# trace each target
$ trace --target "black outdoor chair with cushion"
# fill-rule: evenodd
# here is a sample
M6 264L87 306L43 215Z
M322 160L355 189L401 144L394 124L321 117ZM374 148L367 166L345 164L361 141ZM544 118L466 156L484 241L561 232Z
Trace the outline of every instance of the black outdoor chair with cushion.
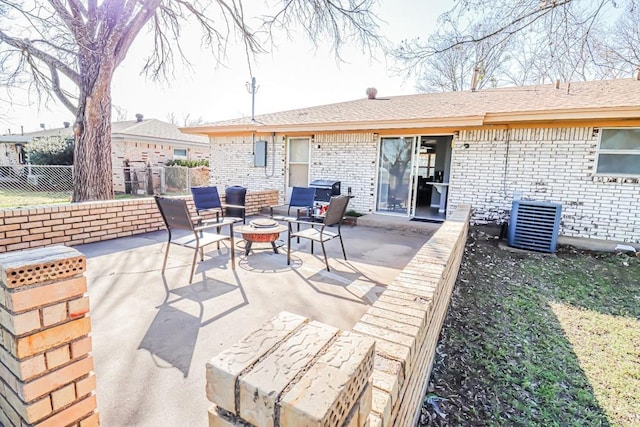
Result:
M327 271L330 271L324 243L335 238L339 238L343 254L345 260L347 260L346 254L341 233L341 226L350 198L349 196L334 196L330 201L322 222L316 222L294 219L292 218L288 219L288 237L287 264L290 265L291 241L292 237L309 239L311 242L311 253L313 253L314 242L320 242L322 248ZM301 230L293 231L293 224L303 224L311 226ZM334 229L328 230L328 226L338 226Z
M214 213L218 222L225 219L225 208L231 208L245 210L245 206L222 203L216 186L211 186L209 187L192 187L191 191L197 215L202 215L208 212ZM241 217L226 217L236 222L244 221L244 215Z
M204 247L214 243L218 244L222 241L226 240L230 241L229 249L231 256L231 266L235 271L234 233L233 235L233 221L218 222L194 226L194 222L200 218L192 218L189 213L186 201L182 199L175 199L156 196L155 199L156 203L165 223L168 233L168 242L163 263L162 272L164 274L168 257L169 249L170 245L173 244L194 249L194 253L189 283L192 283L198 251L202 262L204 259ZM229 225L229 236L219 234L220 228L225 225ZM181 230L188 232L174 236L174 231ZM217 230L216 234L208 232L206 230Z

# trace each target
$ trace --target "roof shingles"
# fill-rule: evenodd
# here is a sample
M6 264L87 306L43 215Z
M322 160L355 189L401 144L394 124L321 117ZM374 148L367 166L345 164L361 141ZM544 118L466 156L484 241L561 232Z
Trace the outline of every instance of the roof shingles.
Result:
M217 122L183 130L192 133L197 133L199 127L205 133L214 132L219 128L263 127L312 124L341 124L356 123L446 119L474 117L482 117L488 114L528 113L584 110L589 109L605 109L615 107L624 107L637 108L640 118L640 82L632 79L563 83L558 90L553 84L530 86L441 93L430 93L372 99L364 99L261 115L255 117L255 122L248 117Z

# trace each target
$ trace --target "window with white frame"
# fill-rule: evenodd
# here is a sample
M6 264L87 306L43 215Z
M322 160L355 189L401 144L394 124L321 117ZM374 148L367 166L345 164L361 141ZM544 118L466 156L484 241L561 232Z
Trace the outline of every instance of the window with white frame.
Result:
M174 148L173 152L173 156L174 160L187 160L187 149L180 149Z
M600 146L598 156L597 173L608 175L640 175L640 128L612 128L608 129L601 129Z

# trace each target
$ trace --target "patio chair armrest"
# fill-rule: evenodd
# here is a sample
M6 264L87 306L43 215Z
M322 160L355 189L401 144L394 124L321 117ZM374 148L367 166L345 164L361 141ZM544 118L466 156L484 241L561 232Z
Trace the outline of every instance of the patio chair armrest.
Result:
M236 205L223 203L223 204L220 205L225 208L229 208L244 209L242 210L246 209L246 207L241 205Z
M203 231L209 229L218 229L225 226L233 226L235 220L231 220L224 218L226 219L219 220L211 219L202 221L202 225L194 228L194 230L199 231Z
M291 217L288 217L284 218L284 220L290 223L303 224L314 226L322 225L324 224L320 222L316 222L301 220Z

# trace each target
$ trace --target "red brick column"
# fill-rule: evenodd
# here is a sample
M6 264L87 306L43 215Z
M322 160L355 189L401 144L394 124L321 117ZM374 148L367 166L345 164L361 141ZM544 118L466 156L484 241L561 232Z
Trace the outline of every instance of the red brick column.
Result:
M85 276L86 258L76 250L61 245L18 252L0 254L0 423L6 426L30 426L51 427L72 425L82 427L96 426L100 423L96 411L95 380L91 350L89 301L85 293L87 289Z

